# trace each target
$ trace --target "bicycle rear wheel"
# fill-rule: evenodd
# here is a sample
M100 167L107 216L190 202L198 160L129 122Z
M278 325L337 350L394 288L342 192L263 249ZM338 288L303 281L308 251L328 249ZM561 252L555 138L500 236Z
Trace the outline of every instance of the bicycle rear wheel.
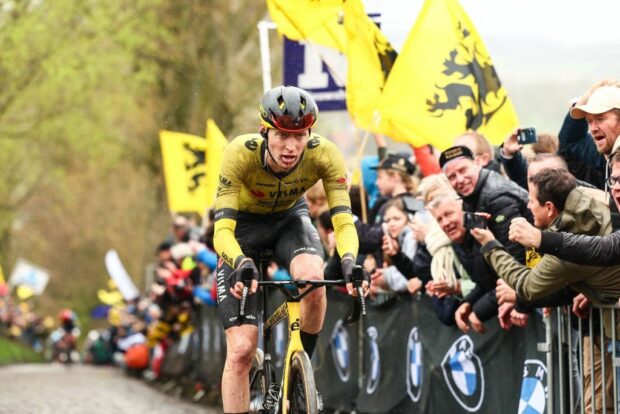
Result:
M290 363L288 386L288 394L287 398L290 405L289 413L296 414L300 413L318 414L317 399L317 394L313 370L308 355L303 351L298 351L293 354Z

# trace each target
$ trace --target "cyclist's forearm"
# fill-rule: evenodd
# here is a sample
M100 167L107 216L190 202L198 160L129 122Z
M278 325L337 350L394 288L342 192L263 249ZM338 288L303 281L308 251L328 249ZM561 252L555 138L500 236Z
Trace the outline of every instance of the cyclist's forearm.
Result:
M336 238L336 246L338 253L341 257L348 253L356 257L357 257L359 246L359 241L356 229L354 224L352 214L343 212L332 216L332 221Z
M234 268L239 261L245 257L234 235L235 225L236 227L236 221L228 219L222 219L224 220L219 220L215 223L214 236L213 240L215 249L219 256L223 258L228 265Z

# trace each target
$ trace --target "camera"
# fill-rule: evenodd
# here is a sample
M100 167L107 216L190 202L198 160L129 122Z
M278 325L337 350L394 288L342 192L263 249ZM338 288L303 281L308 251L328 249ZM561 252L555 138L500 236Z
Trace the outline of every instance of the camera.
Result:
M526 128L523 128L519 129L517 136L517 142L522 145L528 144L532 144L537 142L537 138L536 131L534 127L530 127Z
M464 212L464 227L469 230L475 228L481 228L483 229L487 227L487 221L486 217L470 212Z

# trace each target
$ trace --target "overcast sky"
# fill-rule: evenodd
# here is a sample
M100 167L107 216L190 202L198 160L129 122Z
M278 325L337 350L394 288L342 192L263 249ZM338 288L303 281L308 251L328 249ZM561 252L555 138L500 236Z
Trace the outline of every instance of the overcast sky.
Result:
M494 36L527 37L535 37L565 46L580 46L592 44L620 43L620 30L618 30L618 19L620 15L620 0L459 0L461 4L484 40ZM384 18L382 28L398 50L401 47L423 3L423 0L364 0L368 12L379 11Z

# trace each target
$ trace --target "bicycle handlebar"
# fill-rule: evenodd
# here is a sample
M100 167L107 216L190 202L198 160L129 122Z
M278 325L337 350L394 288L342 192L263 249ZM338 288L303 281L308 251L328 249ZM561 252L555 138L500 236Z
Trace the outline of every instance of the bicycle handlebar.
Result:
M285 294L288 300L295 301L299 301L313 290L320 287L329 286L345 286L347 282L343 279L333 280L309 280L298 279L294 280L266 281L258 281L259 286L270 287L275 287ZM353 283L357 293L357 301L354 297L353 307L351 313L345 320L347 324L352 324L358 321L361 315L366 317L366 306L362 288L363 276L363 272L359 266L360 271L354 268ZM239 314L244 319L246 312L245 308L251 280L246 281L244 277L244 286L241 297L239 308ZM294 286L298 288L310 287L300 294L295 294L286 288L289 286ZM243 276L246 275L244 270ZM358 278L359 274L362 277Z

